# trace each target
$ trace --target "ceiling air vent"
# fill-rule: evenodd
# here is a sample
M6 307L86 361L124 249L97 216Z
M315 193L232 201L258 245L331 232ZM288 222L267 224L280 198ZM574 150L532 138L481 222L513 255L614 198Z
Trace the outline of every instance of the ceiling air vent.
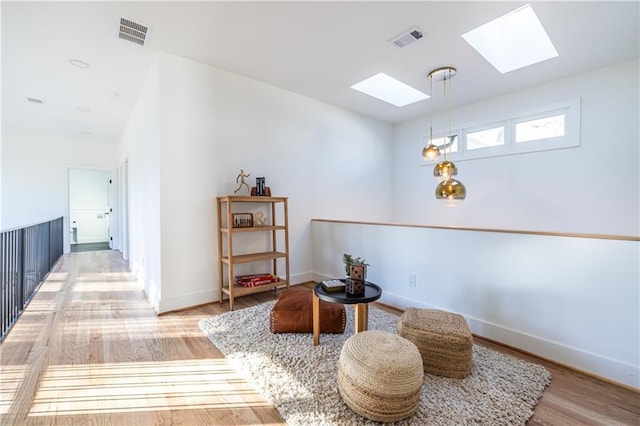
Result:
M27 96L27 100L32 103L39 104L44 104L45 102L41 99L34 98L28 97Z
M420 29L415 26L388 40L396 47L401 48L406 46L420 39L424 36L424 32Z
M143 46L147 37L148 27L142 25L127 19L121 17L119 27L119 38L138 44Z

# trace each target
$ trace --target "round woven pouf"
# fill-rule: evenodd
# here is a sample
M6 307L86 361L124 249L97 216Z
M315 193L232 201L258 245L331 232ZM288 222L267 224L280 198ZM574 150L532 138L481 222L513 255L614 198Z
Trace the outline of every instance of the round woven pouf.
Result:
M358 333L347 339L341 351L338 363L338 385L339 391L346 404L355 412L374 421L389 422L400 420L412 415L416 410L419 402L423 383L423 369L421 354L413 343L395 334L383 331L373 330Z

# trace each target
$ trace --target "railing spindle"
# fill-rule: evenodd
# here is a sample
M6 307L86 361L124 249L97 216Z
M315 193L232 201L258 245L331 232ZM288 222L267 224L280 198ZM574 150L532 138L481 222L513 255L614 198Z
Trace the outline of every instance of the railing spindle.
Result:
M53 268L63 252L63 217L35 225L0 232L0 298L0 343L4 339L15 322L31 300L48 274Z

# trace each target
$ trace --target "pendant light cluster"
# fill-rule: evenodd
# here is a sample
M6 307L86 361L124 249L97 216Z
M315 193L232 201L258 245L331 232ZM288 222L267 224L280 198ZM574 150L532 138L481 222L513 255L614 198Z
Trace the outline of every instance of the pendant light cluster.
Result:
M451 148L455 141L456 135L451 135L451 115L452 99L451 80L457 73L456 69L452 67L442 67L431 71L428 75L430 87L430 103L431 107L430 116L430 127L429 144L422 149L422 156L425 161L436 161L442 153L443 159L435 165L433 172L434 177L439 181L435 191L436 199L443 201L447 205L454 205L460 202L466 198L466 188L461 182L453 178L458 172L455 164L449 159L451 156ZM443 87L443 132L448 129L444 137L445 143L440 146L433 143L433 80L442 81Z

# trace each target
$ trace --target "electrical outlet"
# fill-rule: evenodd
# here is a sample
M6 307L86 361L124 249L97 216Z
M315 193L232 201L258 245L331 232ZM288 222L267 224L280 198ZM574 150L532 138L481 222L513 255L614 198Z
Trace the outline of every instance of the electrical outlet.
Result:
M409 287L416 287L416 275L414 274L410 274L409 277Z

